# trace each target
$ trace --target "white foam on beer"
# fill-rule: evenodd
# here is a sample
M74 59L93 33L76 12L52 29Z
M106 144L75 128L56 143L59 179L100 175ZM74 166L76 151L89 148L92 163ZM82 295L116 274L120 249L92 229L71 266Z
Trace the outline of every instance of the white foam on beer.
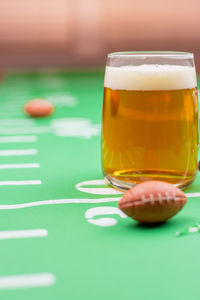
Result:
M127 65L128 66L115 67L107 66L106 68L104 86L110 88L114 90L165 90L188 89L193 88L197 86L196 75L195 68L190 66L170 65L144 65L137 66Z

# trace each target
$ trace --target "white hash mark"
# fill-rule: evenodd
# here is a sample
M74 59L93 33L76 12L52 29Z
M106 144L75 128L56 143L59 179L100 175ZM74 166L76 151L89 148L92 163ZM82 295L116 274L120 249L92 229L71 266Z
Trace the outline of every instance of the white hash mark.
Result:
M55 276L51 273L40 273L38 274L29 274L19 275L5 276L1 276L0 279L0 290L6 289L33 288L39 287L50 286L54 284L55 280Z

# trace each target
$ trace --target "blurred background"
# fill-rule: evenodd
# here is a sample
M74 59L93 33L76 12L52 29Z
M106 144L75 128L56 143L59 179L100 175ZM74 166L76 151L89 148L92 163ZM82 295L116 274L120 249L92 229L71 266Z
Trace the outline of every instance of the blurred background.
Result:
M194 0L74 0L0 0L0 67L24 67L22 68L55 66L62 67L96 67L105 65L106 56L108 52L127 50L177 50L194 52L198 70L200 70L200 0Z

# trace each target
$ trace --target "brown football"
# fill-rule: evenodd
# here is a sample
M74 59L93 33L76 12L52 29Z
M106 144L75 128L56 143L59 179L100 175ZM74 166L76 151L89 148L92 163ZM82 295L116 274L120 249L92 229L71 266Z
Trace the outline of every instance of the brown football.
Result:
M54 109L53 105L51 103L44 99L41 99L37 98L39 99L34 99L30 101L25 105L24 110L26 113L32 117L45 117L53 113Z
M158 181L148 181L137 185L132 188L125 193L119 202L119 208L126 214L130 217L141 223L160 223L165 221L178 213L186 203L187 199L184 193L178 188L169 183Z

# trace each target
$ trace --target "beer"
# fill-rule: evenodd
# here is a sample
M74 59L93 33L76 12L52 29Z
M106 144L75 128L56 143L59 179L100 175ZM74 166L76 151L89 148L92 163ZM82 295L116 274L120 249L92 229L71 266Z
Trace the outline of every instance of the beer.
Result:
M128 188L135 184L148 180L159 180L168 182L180 187L184 187L192 182L196 174L197 170L198 134L198 105L196 83L196 75L194 67L173 65L141 65L137 66L107 67L105 75L104 101L103 108L102 149L102 160L104 173L107 180L117 187Z

